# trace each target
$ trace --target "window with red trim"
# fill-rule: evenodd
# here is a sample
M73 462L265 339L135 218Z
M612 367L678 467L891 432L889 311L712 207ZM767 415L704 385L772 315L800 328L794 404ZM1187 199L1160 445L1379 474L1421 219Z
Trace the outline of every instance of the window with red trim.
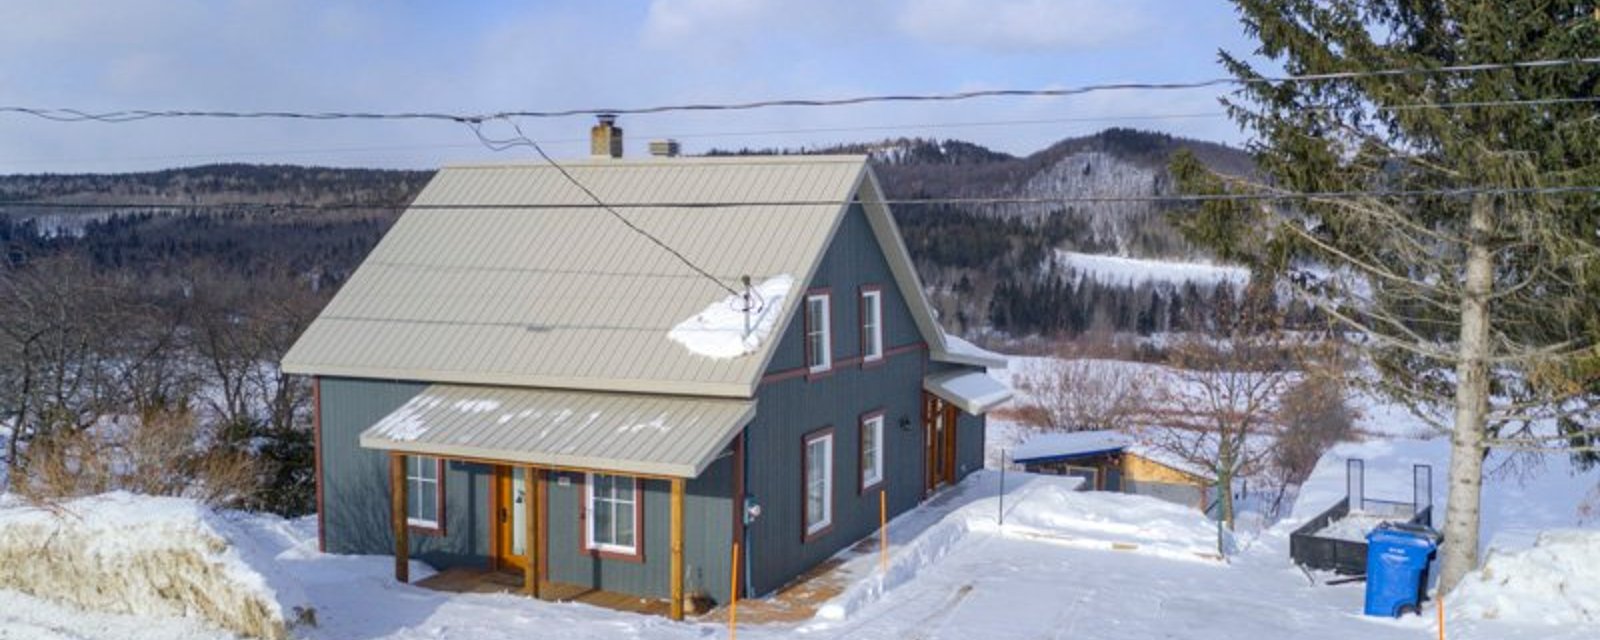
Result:
M443 491L444 464L442 459L426 456L417 456L405 456L407 492L407 524L414 528L437 530L442 529L444 505Z
M828 371L831 367L830 295L826 293L816 293L807 296L805 308L806 318L805 328L806 332L806 363L811 374Z

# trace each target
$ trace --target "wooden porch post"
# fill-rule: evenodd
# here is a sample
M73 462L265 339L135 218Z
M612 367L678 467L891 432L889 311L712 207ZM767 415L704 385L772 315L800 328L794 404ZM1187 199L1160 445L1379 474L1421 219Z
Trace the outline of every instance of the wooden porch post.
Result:
M522 580L523 592L535 598L539 598L539 470L532 467L522 467L522 523L528 530L523 538L523 552L526 556L523 560Z
M409 548L407 514L407 506L406 457L399 453L390 453L391 520L395 545L394 566L395 579L402 583L409 583Z
M683 591L684 577L683 551L684 547L684 504L685 480L681 478L672 478L671 484L670 583L670 619L675 620L682 620L684 616L684 595Z

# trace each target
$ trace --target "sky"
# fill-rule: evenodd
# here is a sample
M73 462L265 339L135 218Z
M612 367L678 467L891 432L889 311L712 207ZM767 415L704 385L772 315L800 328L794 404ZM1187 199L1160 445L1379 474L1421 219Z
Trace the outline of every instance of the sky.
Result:
M0 105L106 111L124 109L497 112L958 91L1009 88L1063 88L1102 83L1189 81L1222 77L1217 51L1252 52L1230 3L1218 0L582 0L435 2L347 2L339 0L145 0L28 2L0 0ZM627 116L621 120L629 155L644 155L648 140L673 136L689 154L716 148L800 147L908 136L963 139L1015 154L1032 153L1059 139L1122 125L1236 144L1244 137L1220 112L1217 89L1159 92L1116 91L1061 98L992 98L961 102ZM462 124L439 122L165 120L118 124L54 122L0 113L0 173L117 172L231 161L427 169L451 163L530 160L528 148L488 151ZM590 116L520 121L524 131L558 158L586 156ZM492 122L489 135L510 135L509 126Z

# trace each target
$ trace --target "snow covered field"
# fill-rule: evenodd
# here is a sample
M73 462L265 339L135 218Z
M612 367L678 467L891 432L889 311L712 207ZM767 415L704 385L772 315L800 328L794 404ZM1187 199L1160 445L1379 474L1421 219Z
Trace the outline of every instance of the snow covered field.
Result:
M1222 282L1238 287L1249 281L1249 270L1241 267L1214 265L1196 262L1165 261L1083 253L1057 250L1056 257L1058 263L1102 283L1135 286L1146 282L1182 285L1191 282L1202 287L1213 287Z

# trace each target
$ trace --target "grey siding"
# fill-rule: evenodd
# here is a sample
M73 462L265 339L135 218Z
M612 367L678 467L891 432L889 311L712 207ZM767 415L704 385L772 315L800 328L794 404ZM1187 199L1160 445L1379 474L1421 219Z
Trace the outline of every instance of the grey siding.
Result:
M320 381L322 473L325 536L328 552L338 553L387 555L394 553L389 507L388 457L382 452L360 448L357 441L360 432L421 392L428 385L410 382L325 378ZM441 536L413 534L410 538L412 556L440 568L465 565L484 565L488 558L489 520L484 511L488 505L490 470L485 466L449 461L444 478L445 502L445 534Z
M877 491L859 492L859 420L864 413L882 409L885 415L885 484L891 517L916 505L921 500L924 477L921 419L921 379L926 361L926 349L916 348L888 357L884 364L865 368L852 360L860 355L859 290L863 284L879 285L883 292L885 349L920 345L921 337L859 207L851 207L809 287L831 289L834 371L813 381L800 376L762 385L758 393L758 417L747 427L749 467L748 490L763 507L762 517L749 527L751 586L756 593L770 592L817 563L876 531L879 515ZM802 446L805 435L826 426L834 429L833 529L820 537L803 542ZM803 324L797 317L786 330L768 373L779 374L803 367Z
M663 480L641 480L644 499L642 525L643 540L642 559L638 561L593 556L583 550L583 526L579 510L583 508L583 473L552 473L548 475L548 578L553 581L651 597L668 597L670 573L670 484ZM702 476L687 483L685 505L685 588L688 593L702 592L719 602L726 601L728 593L729 542L731 538L731 458L725 457L714 462Z

